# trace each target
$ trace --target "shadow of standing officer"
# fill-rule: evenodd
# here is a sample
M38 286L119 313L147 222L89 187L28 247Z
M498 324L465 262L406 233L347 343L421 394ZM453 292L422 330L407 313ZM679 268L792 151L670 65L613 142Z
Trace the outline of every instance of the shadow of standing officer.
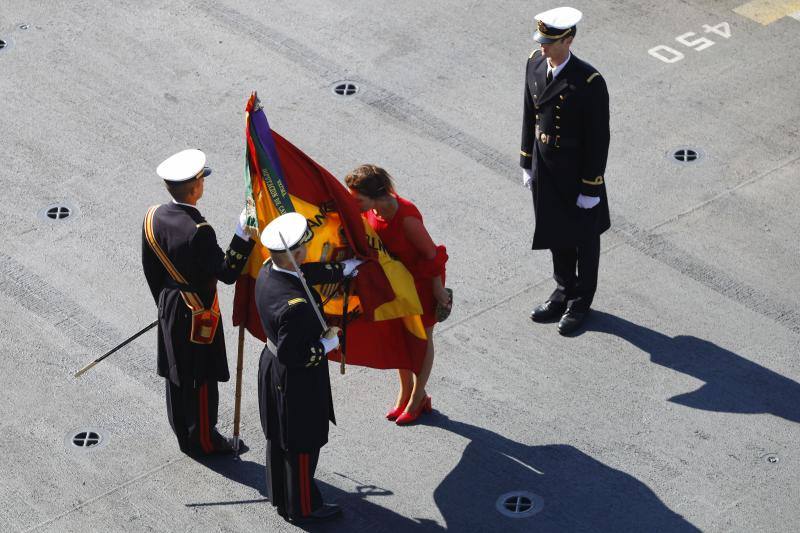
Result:
M587 331L598 331L618 336L649 354L652 362L694 377L705 382L699 389L672 397L669 401L685 406L709 411L752 414L769 413L793 422L800 422L800 384L713 343L693 336L682 335L671 337L616 316L597 311L587 326Z

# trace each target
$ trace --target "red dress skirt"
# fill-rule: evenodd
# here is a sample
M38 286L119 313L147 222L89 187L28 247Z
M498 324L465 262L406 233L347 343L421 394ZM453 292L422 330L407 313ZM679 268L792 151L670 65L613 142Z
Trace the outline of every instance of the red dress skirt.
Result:
M412 202L395 195L398 205L398 210L391 219L387 220L379 216L372 210L366 211L365 216L367 221L376 232L391 255L400 261L412 274L423 310L422 321L426 329L436 324L436 300L433 293L432 284L432 279L440 275L443 284L445 280L445 263L447 259L446 248L441 245L436 247L436 256L432 259L427 259L406 233L403 227L403 220L407 217L413 217L419 219L422 223L422 216L416 206ZM427 241L431 238L427 235L419 236L421 241ZM416 239L416 235L410 236Z

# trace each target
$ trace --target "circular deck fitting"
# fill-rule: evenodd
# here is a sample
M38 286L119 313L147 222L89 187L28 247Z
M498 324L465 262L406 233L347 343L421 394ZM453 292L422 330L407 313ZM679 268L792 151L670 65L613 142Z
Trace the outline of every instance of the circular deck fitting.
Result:
M678 164L686 165L698 162L702 159L704 154L700 149L689 147L680 147L668 152L668 158Z
M102 438L99 434L92 431L82 431L74 435L72 439L72 444L80 448L89 448L97 445L101 442Z
M40 219L46 222L62 222L73 219L77 215L78 211L70 202L56 202L48 205L39 211L38 215Z
M0 56L11 51L14 46L14 41L12 37L7 35L6 36L0 35Z
M47 209L46 214L50 219L58 220L69 217L71 213L71 211L68 207L64 206L55 206Z
M766 461L771 464L776 464L779 462L779 458L777 455L773 454L767 454L765 458Z
M26 23L22 23L17 27L22 30L26 30L30 28L30 25Z
M333 93L339 96L350 96L354 95L359 92L359 87L355 83L347 81L342 81L334 84L332 88Z
M101 448L106 444L107 440L103 431L97 428L82 428L71 431L65 436L65 443L69 449L79 451L92 451Z
M527 518L541 511L544 506L544 501L540 496L526 491L515 491L501 495L496 502L496 509L503 515L510 518Z

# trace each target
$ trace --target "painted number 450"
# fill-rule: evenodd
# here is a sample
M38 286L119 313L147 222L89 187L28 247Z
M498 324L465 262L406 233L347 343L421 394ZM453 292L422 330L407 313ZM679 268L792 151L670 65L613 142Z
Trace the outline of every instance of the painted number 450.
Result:
M659 45L647 50L650 55L666 63L674 63L683 59L685 54L675 49L665 45ZM688 32L676 37L675 40L684 45L697 51L705 50L716 43L707 37L700 37L694 38L696 32ZM705 33L712 33L728 40L731 36L731 32L729 24L725 21L714 26L706 25L702 26Z

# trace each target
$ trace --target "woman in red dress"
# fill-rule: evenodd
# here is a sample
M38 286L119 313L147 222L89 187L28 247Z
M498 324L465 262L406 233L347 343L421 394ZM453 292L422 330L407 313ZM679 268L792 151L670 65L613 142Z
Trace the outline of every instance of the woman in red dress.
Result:
M370 226L374 229L391 255L400 260L413 276L423 311L422 320L427 336L427 350L419 374L403 369L399 370L400 388L394 408L387 413L386 418L402 425L413 422L424 412L430 412L432 408L431 397L427 395L425 388L431 372L434 356L432 333L436 320L436 310L437 304L447 309L451 307L451 297L444 287L445 277L445 264L448 257L444 245L435 245L423 224L422 216L414 204L396 194L391 177L385 170L374 165L361 165L346 176L345 181Z

